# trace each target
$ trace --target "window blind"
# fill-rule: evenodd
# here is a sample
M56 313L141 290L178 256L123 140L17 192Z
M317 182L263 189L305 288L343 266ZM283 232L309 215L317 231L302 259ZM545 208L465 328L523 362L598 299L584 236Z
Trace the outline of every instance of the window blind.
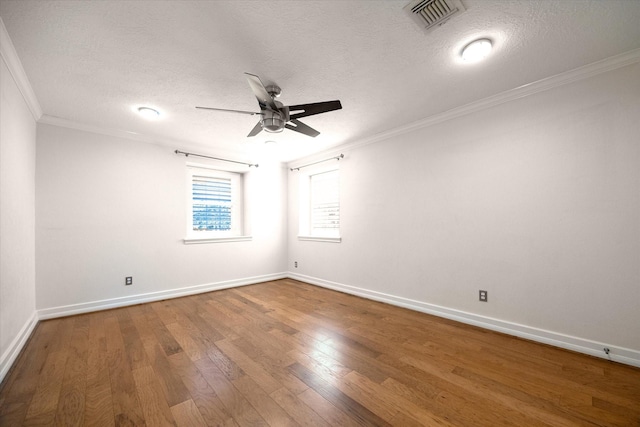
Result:
M232 186L231 179L197 175L193 175L192 182L192 197L193 231L227 231L231 230L232 220Z
M312 234L324 235L338 233L340 226L339 180L338 170L312 175L311 176L311 222Z

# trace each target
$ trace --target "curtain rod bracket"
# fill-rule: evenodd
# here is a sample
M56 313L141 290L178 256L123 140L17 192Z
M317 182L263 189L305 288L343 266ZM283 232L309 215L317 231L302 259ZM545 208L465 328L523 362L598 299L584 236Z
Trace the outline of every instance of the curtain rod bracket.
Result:
M186 156L184 157L189 157L190 155L198 157L206 158L211 159L228 162L239 164L246 165L249 167L259 167L259 164L254 164L232 160L225 159L193 153L183 152L176 149L174 154L182 154Z
M340 154L339 156L333 157L308 164L293 168L290 168L290 171L294 171L294 170L298 171L303 168L314 165L320 163L332 160L336 160L338 161L344 158L344 154Z

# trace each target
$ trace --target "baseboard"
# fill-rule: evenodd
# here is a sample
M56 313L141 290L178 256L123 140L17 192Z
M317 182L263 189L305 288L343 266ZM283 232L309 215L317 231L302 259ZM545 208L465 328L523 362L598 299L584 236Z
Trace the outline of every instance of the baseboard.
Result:
M288 277L287 273L276 273L274 274L264 275L232 280L185 287L163 291L141 294L130 296L90 302L49 308L38 310L38 316L40 320L62 317L84 313L116 308L132 305L185 296L253 284L269 281L281 279Z
M19 355L32 333L39 320L36 310L34 311L7 349L0 358L0 385L13 364Z
M289 272L287 277L296 280L354 295L422 312L522 338L554 346L613 361L633 366L640 367L640 351L619 347L606 343L576 337L492 318L393 295L356 287L295 273ZM605 347L610 350L608 355L603 351Z
M32 332L38 320L42 320L144 303L253 284L286 278L290 278L334 290L406 308L527 339L601 358L637 367L640 367L640 351L545 330L492 318L402 297L352 286L291 272L272 274L193 286L157 292L44 309L35 312L0 359L0 383L13 363ZM603 350L606 346L610 351L607 356Z

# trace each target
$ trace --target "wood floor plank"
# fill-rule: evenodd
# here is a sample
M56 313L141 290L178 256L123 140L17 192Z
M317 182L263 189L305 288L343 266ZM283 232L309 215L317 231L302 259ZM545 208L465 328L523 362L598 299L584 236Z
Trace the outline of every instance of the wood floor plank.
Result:
M388 422L389 422L397 415L398 410L390 399L381 400L373 387L376 383L354 371L348 374L340 381L335 382L336 388L354 400L360 403L369 410Z
M252 360L269 373L279 386L284 386L292 392L297 394L305 390L307 386L289 371L286 367L295 361L295 360L286 354L276 356L272 354L266 349L263 351L254 348L250 342L243 338L237 339L231 343L240 350Z
M571 413L570 406L575 405L582 406L587 405L592 406L593 397L584 393L575 392L560 396L556 396L543 393L544 390L539 390L534 383L526 388L520 388L508 378L502 377L496 377L493 379L480 373L457 367L452 372L452 373L472 381L501 394L510 396L528 404L538 407L543 408L545 412L555 415L574 423L580 423L585 421L575 417Z
M202 375L223 403L226 409L232 416L237 423L242 426L266 426L268 425L248 401L227 378L211 359L207 358L203 358L195 361L195 363Z
M421 411L426 411L431 414L437 414L438 418L446 421L454 425L459 425L463 424L460 417L460 413L445 405L440 405L437 400L438 394L433 392L433 388L430 384L421 383L416 387L408 386L393 378L389 378L380 385L389 390L389 393L382 393L385 395L390 395L396 398L401 398L412 403L421 409ZM404 418L404 415L394 417L394 420ZM411 407L408 405L403 405L403 407ZM428 392L422 392L426 388ZM407 411L400 411L404 413Z
M112 394L109 376L109 368L107 358L107 348L103 320L103 316L98 314L90 316L88 344L87 375L87 380L85 404L85 424L89 426L101 426L107 427L114 426L115 424L112 400Z
M309 351L310 355L297 350L293 350L288 353L297 361L294 363L299 363L322 378L330 382L339 381L352 370L342 365L338 362L330 358L323 353Z
M194 340L193 336L179 321L166 325L166 327L176 340L187 355L193 359L196 360L206 356L207 352L207 346L202 345Z
M500 405L504 406L502 412L506 414L512 420L522 419L522 425L546 424L560 426L570 426L577 425L572 422L561 417L546 412L527 403L521 401L511 395L503 394L490 388L483 384L467 380L455 374L449 366L443 367L438 367L412 357L403 357L402 360L416 367L441 378L446 381L456 385L478 396L489 397L496 402L494 406Z
M325 354L331 359L335 359L339 358L341 363L347 368L351 370L356 370L376 382L381 383L391 375L390 370L376 359L382 354L378 352L361 351L362 346L357 344L354 340L346 340L341 337L334 335L315 347L321 352ZM351 343L355 347L350 347Z
M331 426L343 426L347 427L358 426L364 425L355 419L349 416L312 388L308 388L304 392L299 394L298 398L317 413Z
M123 310L119 313L118 320L119 324L129 363L132 369L137 369L143 367L148 366L149 362L147 358L143 342L132 318L129 310Z
M85 315L75 317L74 330L68 349L67 363L65 369L61 391L58 401L58 407L55 422L58 425L73 426L80 426L84 424L87 373L88 351L87 347L88 343L88 338L89 318Z
M52 341L51 348L39 379L37 388L34 394L25 417L25 424L48 424L53 422L58 405L68 354L67 347L72 335L74 319L64 319L59 330L60 335L59 340Z
M181 403L192 398L178 373L171 369L171 365L168 358L160 344L158 342L145 345L146 352L168 405L171 406ZM175 354L183 353L182 352L174 353Z
M168 300L161 300L149 304L152 309L156 314L158 318L165 326L169 324L173 323L177 321L177 314L172 301Z
M388 399L380 400L378 397L385 394L385 388L355 371L353 371L344 377L343 386L351 390L358 389L359 391L358 396L367 396L361 401L372 401L366 407L377 409L375 412L382 416L389 414L384 418L391 422L397 418L398 413L402 413L408 417L425 425L442 426L451 426L455 425L446 419L430 412L399 395L387 395Z
M220 323L217 324L228 325L229 327L236 326L240 326L249 324L248 320L240 314L233 310L224 303L224 298L218 297L209 299L206 303L207 311L218 319ZM224 334L226 338L231 338L225 334Z
M246 306L250 307L255 310L263 314L273 311L263 300L259 299L255 299L248 295L242 292L242 289L236 288L237 289L232 289L230 293L234 296L234 299Z
M293 374L297 376L311 388L342 411L358 422L367 425L373 425L386 426L390 424L359 402L355 400L313 373L298 363L294 363L289 368Z
M527 393L532 393L540 387L558 396L559 404L564 405L582 405L585 396L589 397L604 398L603 387L594 386L591 380L585 381L579 379L580 375L574 376L558 371L554 368L546 369L539 365L530 365L524 361L520 364L515 362L521 360L513 355L505 355L503 360L497 355L485 356L480 364L475 364L470 368L489 376L497 377L500 382L508 383L516 380L527 387ZM637 399L620 397L612 390L618 387L612 383L606 395L612 402L621 406L630 408L637 407L636 402L640 400L640 395ZM628 391L624 394L631 396L634 391ZM504 363L512 359L515 363ZM458 356L457 361L462 361Z
M174 426L174 421L173 416L165 398L162 388L158 382L156 374L151 366L147 366L132 370L138 396L147 425L152 426Z
M171 363L174 370L180 375L192 398L207 425L227 425L233 418L215 392L204 378L191 359L184 353L178 353L169 357Z
M158 315L154 309L146 311L145 315L147 321L151 327L156 338L163 350L165 355L168 356L178 352L183 351L179 344L167 329L164 322L162 320Z
M107 352L107 358L109 366L109 375L111 387L113 411L116 425L146 425L144 419L144 415L140 406L131 368L129 363L117 318L114 316L104 318L105 333Z
M287 366L295 361L286 354L292 348L288 346L281 346L272 335L267 334L259 340L256 339L257 332L248 330L243 328L240 333L241 337L232 341L233 345L255 360L263 361L266 366ZM268 345L265 343L269 342L270 337L272 342Z
M33 395L38 385L39 377L48 355L48 349L61 323L59 319L51 321L38 323L32 336L27 345L28 351L22 352L12 370L3 381L0 393L2 400L0 407L0 425L22 425Z
M232 381L234 385L245 397L267 423L272 426L297 426L298 424L253 380L247 375Z
M205 347L216 341L225 338L219 331L215 329L214 325L200 315L207 313L198 301L197 296L176 299L176 303L181 309L180 313L177 318L177 322L186 329L197 343Z
M238 336L230 326L233 324L233 318L229 317L223 312L219 310L210 302L213 300L202 297L201 305L202 309L198 312L198 316L201 318L215 330L217 335L221 336L218 338L212 338L214 341L221 338L234 339L238 338Z
M318 287L287 278L259 284L40 322L0 388L0 426L44 425L131 426L179 425L238 426L272 425L349 426L581 426L640 426L640 369L592 357Z
M207 350L208 357L217 367L220 372L229 380L231 381L245 375L244 371L240 367L237 363L226 355L217 345L213 345Z
M152 311L151 307L146 305L135 305L127 308L127 310L140 338L142 346L146 346L150 342L155 342L157 341L151 325L147 320L146 314L148 311Z
M514 421L510 420L511 409L505 408L485 397L468 391L463 387L445 380L440 377L416 368L397 359L384 355L379 358L386 363L396 367L401 371L406 372L416 378L423 386L428 388L429 398L424 405L430 411L444 419L452 419L460 420L460 425L468 424L472 419L477 425L504 426L520 426L520 419L517 413ZM413 393L417 393L421 388L414 385L410 382L403 382ZM431 404L433 398L435 405ZM390 380L388 378L383 384ZM436 393L435 398L432 393Z
M270 393L282 387L280 383L273 378L270 373L259 364L249 357L227 340L220 340L216 342L216 346L238 365L243 371L255 381L261 385L259 386L268 393Z
M330 427L330 424L327 422L317 413L295 395L285 388L284 387L271 393L270 397L281 407L299 424L303 426Z
M170 409L177 426L180 427L206 427L207 424L195 404L191 399L173 406Z

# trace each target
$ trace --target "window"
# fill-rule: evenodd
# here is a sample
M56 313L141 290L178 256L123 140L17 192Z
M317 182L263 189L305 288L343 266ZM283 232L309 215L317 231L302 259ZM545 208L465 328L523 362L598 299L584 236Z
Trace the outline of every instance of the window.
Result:
M311 195L311 234L321 236L335 236L339 235L340 218L339 212L340 208L339 203L339 191L338 170L310 175Z
M300 186L300 240L308 240L340 242L340 211L339 188L339 171L335 169L320 172L301 175Z
M221 178L203 174L199 175L194 174L192 178L192 231L231 231L232 227L232 184L230 178Z
M188 171L187 236L184 243L202 243L224 241L249 240L249 238L243 235L243 174L192 166L188 166Z

